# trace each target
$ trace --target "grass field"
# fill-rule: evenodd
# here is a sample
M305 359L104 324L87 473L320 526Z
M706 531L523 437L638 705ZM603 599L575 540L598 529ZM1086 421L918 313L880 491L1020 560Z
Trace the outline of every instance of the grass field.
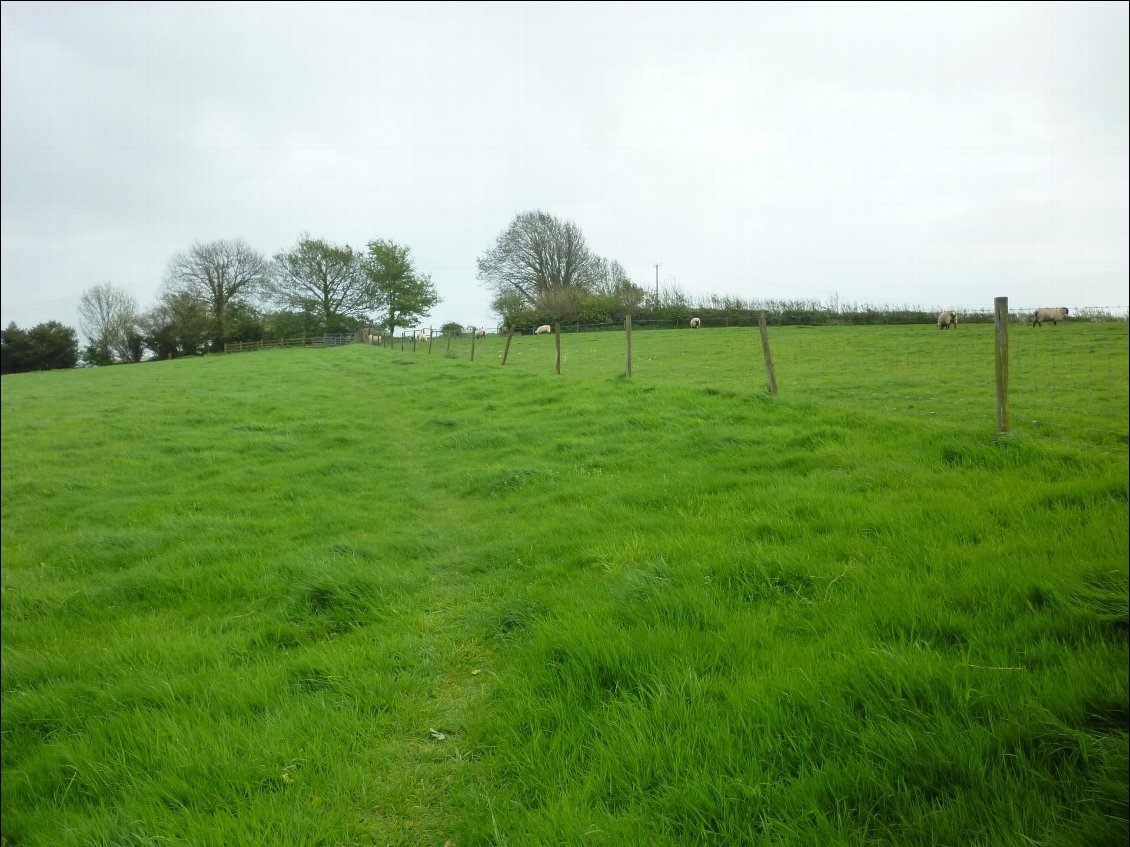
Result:
M625 380L623 332L563 335L562 376L554 373L553 337L517 337L502 368L499 337L427 352L371 347L264 351L131 366L2 377L2 835L5 845L970 845L1125 845L1128 833L1128 337L1126 323L1010 328L1012 433L995 434L992 326L771 328L780 395L770 398L755 329L635 332L632 380Z

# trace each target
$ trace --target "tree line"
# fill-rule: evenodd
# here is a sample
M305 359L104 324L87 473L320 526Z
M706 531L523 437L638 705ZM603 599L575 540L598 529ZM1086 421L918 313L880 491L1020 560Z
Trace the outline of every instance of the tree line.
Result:
M227 341L249 341L352 332L365 325L388 334L414 325L441 301L429 276L416 269L408 247L386 240L372 240L362 251L303 234L293 248L268 259L241 240L198 242L170 259L156 305L144 312L131 294L106 282L84 291L79 306L80 327L87 341L80 352L74 331L53 322L25 331L12 324L2 334L3 373L48 368L138 362L149 356L163 359L220 351ZM518 214L493 247L478 259L478 280L495 293L491 306L504 322L580 320L587 322L616 319L640 307L646 292L632 283L621 265L592 253L578 227L539 210ZM450 322L443 330L449 334L462 328Z
M440 300L429 275L417 270L408 247L383 239L370 240L363 251L302 234L293 248L268 259L240 239L198 242L169 261L155 306L143 312L132 294L106 282L84 291L77 309L86 344L80 351L76 331L53 321L25 331L12 324L0 334L2 373L92 365L139 362L147 356L164 359L222 351L224 343L352 332L369 325L391 334L424 318Z
M156 305L142 313L132 295L107 283L85 291L78 310L86 344L80 352L75 331L51 321L26 331L11 324L2 334L2 372L141 361L146 356L169 358L222 350L225 341L254 341L351 332L365 326L387 333L416 325L440 300L430 276L416 269L408 247L386 240L371 240L362 250L301 234L293 248L267 259L240 240L198 243L170 259ZM490 305L504 326L522 328L551 324L596 325L620 323L628 315L641 324L683 326L694 314L706 325L755 321L762 312L773 324L933 323L938 312L909 307L843 306L839 302L746 300L710 295L692 300L674 285L653 293L632 282L621 264L593 253L577 225L536 209L518 214L490 248L477 259L477 280L494 294ZM444 323L443 334L460 334L462 325Z

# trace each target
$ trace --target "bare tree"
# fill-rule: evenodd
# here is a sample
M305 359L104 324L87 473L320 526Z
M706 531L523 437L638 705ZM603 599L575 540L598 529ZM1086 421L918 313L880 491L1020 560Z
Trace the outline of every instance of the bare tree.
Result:
M601 258L597 265L598 270L593 288L594 293L616 301L615 317L619 318L637 310L648 295L641 287L632 282L620 262Z
M89 343L84 355L91 364L109 364L113 362L134 362L140 359L140 334L138 330L139 315L137 302L131 294L106 283L92 287L83 293L78 309L81 329Z
M221 240L208 243L197 242L191 248L173 257L166 272L166 286L168 290L188 294L199 299L207 306L213 325L212 349L221 349L226 334L229 304L246 299L259 292L269 278L269 265L263 256L241 240Z
M347 246L337 246L320 239L311 239L308 233L303 233L294 249L276 256L272 265L271 279L267 287L269 298L278 306L321 315L328 331L342 331L348 319L367 320L368 314L374 307L372 289L361 265L362 254Z
M520 213L498 238L494 247L478 259L478 280L495 292L497 299L512 302L516 294L526 306L535 306L540 295L553 290L593 290L604 270L601 266L602 260L590 252L578 227L573 223L559 220L543 211Z

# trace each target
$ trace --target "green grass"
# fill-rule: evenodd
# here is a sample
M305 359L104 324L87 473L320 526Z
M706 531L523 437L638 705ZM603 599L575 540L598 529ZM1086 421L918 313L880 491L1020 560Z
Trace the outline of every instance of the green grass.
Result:
M1127 324L1074 324L1051 328L1010 327L1012 433L995 435L992 327L771 328L780 396L769 397L756 330L635 332L632 380L625 380L623 333L563 335L562 376L554 375L553 337L518 337L500 368L503 339L455 340L451 356L368 347L267 351L122 367L3 377L2 832L7 845L528 845L532 844L1121 845L1127 840L1128 622Z

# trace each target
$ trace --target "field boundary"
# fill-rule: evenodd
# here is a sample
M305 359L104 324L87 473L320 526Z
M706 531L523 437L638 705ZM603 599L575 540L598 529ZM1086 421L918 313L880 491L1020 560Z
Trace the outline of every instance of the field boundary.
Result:
M324 335L285 339L265 340L242 342L225 342L224 353L277 348L300 347L308 347L317 348L341 346L357 342L356 334L322 334Z

